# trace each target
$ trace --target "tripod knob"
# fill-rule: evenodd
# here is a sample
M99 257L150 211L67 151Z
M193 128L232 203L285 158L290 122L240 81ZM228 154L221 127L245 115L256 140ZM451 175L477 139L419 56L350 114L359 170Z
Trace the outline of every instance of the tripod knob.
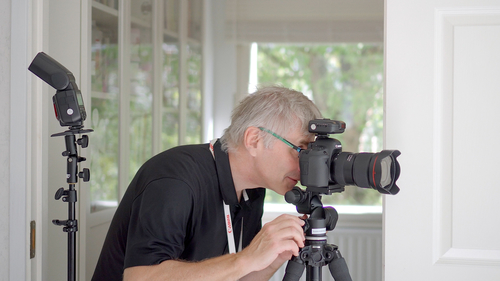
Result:
M79 172L78 176L83 179L84 182L88 182L90 179L90 170L88 168L84 168L82 172Z
M62 187L58 189L55 194L55 200L59 200L64 194L65 196L64 191L65 191L64 188L62 188Z
M77 143L83 148L84 148L88 147L89 141L89 139L87 135L83 135L80 139L77 140Z
M310 258L314 263L318 263L322 261L323 259L323 257L320 252L313 252L312 254L311 252Z
M288 191L285 195L285 201L288 203L295 204L293 205L299 204L305 201L306 198L307 200L307 195L299 187L295 186L292 190Z

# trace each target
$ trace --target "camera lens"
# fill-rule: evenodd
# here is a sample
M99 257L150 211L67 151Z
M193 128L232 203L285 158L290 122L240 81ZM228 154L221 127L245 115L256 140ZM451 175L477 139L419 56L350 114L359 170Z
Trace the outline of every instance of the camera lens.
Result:
M396 159L401 153L397 150L385 150L378 153L357 153L343 152L336 155L332 162L331 169L331 178L337 183L341 185L354 185L360 187L377 189L380 193L389 194L398 194L399 188L396 184L400 171L400 166Z

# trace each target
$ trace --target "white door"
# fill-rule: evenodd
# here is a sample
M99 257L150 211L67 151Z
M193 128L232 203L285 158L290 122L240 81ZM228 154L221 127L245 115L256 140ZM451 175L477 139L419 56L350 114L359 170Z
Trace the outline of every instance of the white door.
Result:
M386 196L384 205L385 249L385 281L414 280L500 280L500 204L499 171L500 151L497 146L500 135L500 13L500 1L474 0L452 1L419 0L386 0L386 148L401 150L400 163L402 168L399 184L401 191L395 196Z

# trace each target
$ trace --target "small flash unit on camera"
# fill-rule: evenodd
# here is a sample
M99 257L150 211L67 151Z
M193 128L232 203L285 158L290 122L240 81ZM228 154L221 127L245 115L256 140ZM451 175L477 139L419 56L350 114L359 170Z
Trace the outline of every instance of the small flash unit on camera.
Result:
M345 130L346 126L345 122L336 120L324 119L314 119L316 120L311 120L309 123L309 132L311 133L315 133L320 135L335 134L343 133Z
M61 126L66 126L79 127L83 125L83 122L86 118L86 113L81 93L75 81L75 78L70 71L47 54L40 52L36 56L30 65L28 69L37 76L57 90L56 94L53 97L53 101L55 114Z

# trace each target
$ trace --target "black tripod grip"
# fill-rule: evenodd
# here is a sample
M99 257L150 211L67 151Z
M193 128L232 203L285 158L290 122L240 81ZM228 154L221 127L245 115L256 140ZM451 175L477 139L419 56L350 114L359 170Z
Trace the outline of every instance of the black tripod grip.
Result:
M334 258L329 264L329 269L331 274L335 281L352 281L347 265L344 258L342 257L338 257L340 258Z
M296 258L292 258L288 263L286 267L285 274L283 278L283 281L298 281L302 275L304 270L305 266L306 265L301 262L296 260Z

